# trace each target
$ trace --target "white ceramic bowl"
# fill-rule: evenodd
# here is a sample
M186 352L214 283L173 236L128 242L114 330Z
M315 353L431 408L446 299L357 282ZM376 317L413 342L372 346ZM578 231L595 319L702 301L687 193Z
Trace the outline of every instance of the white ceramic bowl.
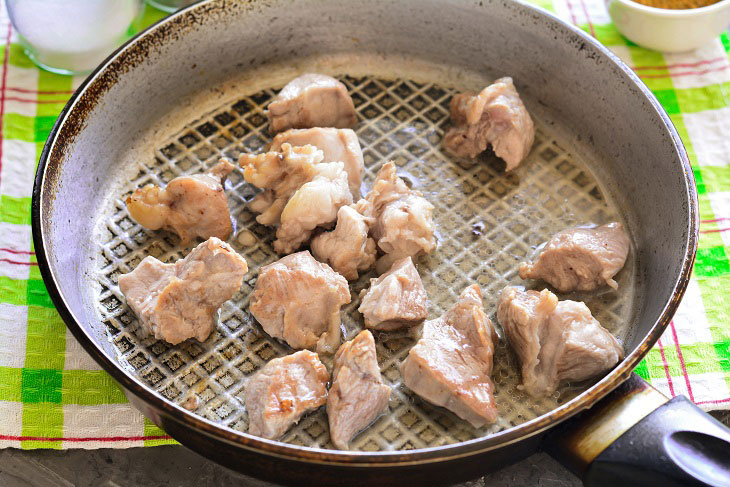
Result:
M667 52L681 52L693 50L703 46L718 36L730 23L730 0L723 0L708 6L694 9L674 10L649 7L630 0L607 0L607 8L615 26L625 37L639 45L652 49Z

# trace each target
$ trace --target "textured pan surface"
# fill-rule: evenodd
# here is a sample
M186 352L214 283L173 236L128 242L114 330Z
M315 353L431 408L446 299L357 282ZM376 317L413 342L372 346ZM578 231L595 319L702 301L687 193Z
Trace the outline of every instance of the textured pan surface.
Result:
M462 288L474 282L480 283L487 312L493 318L499 291L508 283L523 284L516 274L518 263L532 257L536 247L556 232L568 226L621 220L616 209L606 198L586 164L541 127L529 158L512 174L504 174L504 164L490 152L474 162L452 158L440 149L441 138L448 125L448 102L455 91L404 79L355 78L341 76L353 97L360 120L355 128L365 154L365 184L368 189L378 169L388 160L395 160L400 175L436 206L434 213L439 242L437 250L417 265L429 295L429 319L451 307ZM271 358L292 352L288 347L267 336L248 313L248 295L254 286L259 267L278 259L271 246L274 231L257 223L245 204L256 193L235 170L225 187L236 231L229 241L247 260L250 270L239 293L222 308L218 328L204 344L192 340L174 347L143 334L117 287L117 275L130 271L148 254L169 262L183 257L189 249L179 248L175 235L144 230L128 216L123 200L134 188L148 183L165 184L178 175L204 171L224 155L235 160L242 151L258 152L270 141L263 109L276 91L269 88L214 108L169 139L160 141L150 159L140 161L138 174L117 193L109 195L95 234L97 310L118 353L121 364L163 396L212 421L245 432L249 423L242 400L246 379ZM378 358L385 380L394 389L388 412L353 442L353 448L368 451L424 448L472 439L514 426L542 415L586 389L587 385L563 388L546 400L534 401L515 388L519 381L516 359L502 340L496 353L494 374L500 415L497 424L477 430L444 409L425 403L402 385L398 367L415 341L414 333L377 333ZM634 274L633 254L618 278L620 290L582 297L602 324L622 338L631 319ZM282 439L297 445L330 448L326 414L323 408L307 416ZM342 310L345 339L351 339L363 326L357 294L368 285L372 273L351 284L352 302Z

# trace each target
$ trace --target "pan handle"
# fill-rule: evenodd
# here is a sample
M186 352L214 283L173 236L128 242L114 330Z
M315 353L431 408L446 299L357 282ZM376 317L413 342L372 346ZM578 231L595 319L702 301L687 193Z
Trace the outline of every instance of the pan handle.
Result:
M630 378L590 409L552 430L545 438L544 449L580 477L587 487L644 486L672 487L677 486L730 486L730 430L682 396L669 400L634 373Z

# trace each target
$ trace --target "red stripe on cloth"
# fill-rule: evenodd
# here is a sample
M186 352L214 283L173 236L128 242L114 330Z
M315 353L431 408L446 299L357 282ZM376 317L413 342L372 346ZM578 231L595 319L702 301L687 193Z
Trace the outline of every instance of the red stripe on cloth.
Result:
M21 265L32 266L36 266L39 265L35 262L23 262L15 261L3 258L0 258L0 262L4 262L12 264Z
M711 219L705 220L701 220L701 223L713 223L722 221L726 221L730 220L730 218L726 217L722 217L722 218Z
M664 368L668 383L669 390L672 397L676 396L668 363L665 355L663 346L660 338L657 343Z
M152 440L163 440L172 439L172 437L167 435L159 436L134 436L126 437L122 436L110 437L46 437L20 436L0 435L0 440L25 441L42 441L53 442L57 441L76 442L90 442L94 441L107 442L133 441Z
M58 104L65 104L69 100L45 100L27 99L15 97L5 97L5 101L12 101L24 103L45 104L57 103Z
M74 90L49 91L37 90L32 90L23 88L13 87L6 87L7 91L12 91L20 93L33 94L45 94L43 95L53 94L58 95L67 94L69 95L74 93Z
M696 402L695 404L699 405L702 404L719 404L723 403L730 402L730 398L726 398L726 399L715 400L711 400Z
M691 63L682 63L670 64L662 66L648 66L634 67L633 70L665 70L673 68L681 67L682 68L695 67L708 64L712 64L716 62L722 61L726 61L726 58L722 57L712 59L708 60L702 60L697 62Z
M725 70L730 69L730 66L723 66L718 68L713 68L700 71L692 71L673 73L651 74L644 74L638 73L640 78L668 78L686 76L697 76L713 72L721 71Z
M722 232L730 230L730 227L726 227L728 228L713 229L707 230L702 230L699 232L705 234L707 233L711 233Z
M591 22L588 10L584 0L580 0L580 4L582 8L584 14L591 34L594 38L596 37L596 33L592 22Z
M7 78L8 62L10 50L10 42L12 31L12 25L9 21L8 26L4 55L2 73L2 79L0 87L0 176L2 173L2 153L3 131L4 106L6 86ZM0 178L0 183L2 182Z
M575 25L578 25L577 17L575 15L573 11L573 7L571 2L570 0L566 0L566 4L568 8L572 23Z
M683 356L674 324L672 319L670 322L670 326L678 357L680 364L687 388L688 393L690 400L694 401L694 399L689 377L684 361Z
M30 251L26 251L0 247L0 251L8 252L13 254L20 255L35 255L35 252Z

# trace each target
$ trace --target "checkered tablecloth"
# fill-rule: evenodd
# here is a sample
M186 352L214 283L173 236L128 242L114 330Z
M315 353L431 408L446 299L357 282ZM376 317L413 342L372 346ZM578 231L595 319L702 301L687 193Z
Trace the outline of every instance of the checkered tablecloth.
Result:
M37 69L25 55L8 20L3 3L0 14L0 54L3 60L0 75L0 308L0 447L37 448L81 448L149 446L174 442L141 415L127 401L113 380L92 361L69 333L54 308L41 280L31 239L30 210L32 184L39 155L55 119L81 79L56 75ZM686 145L698 185L702 224L700 246L693 277L679 310L664 336L636 371L669 396L684 394L705 409L730 409L730 191L730 41L726 33L700 51L670 56L640 48L625 40L611 24L602 0L535 0L540 6L575 24L604 43L632 67L665 107ZM163 13L148 8L136 28L160 19Z

